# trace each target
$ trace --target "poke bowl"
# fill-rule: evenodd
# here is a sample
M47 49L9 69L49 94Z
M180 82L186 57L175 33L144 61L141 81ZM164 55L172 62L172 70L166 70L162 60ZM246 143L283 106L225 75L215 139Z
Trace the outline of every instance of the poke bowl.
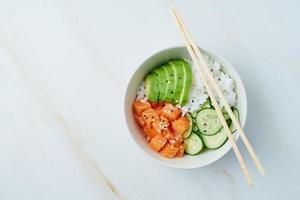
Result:
M183 169L191 169L205 166L219 159L227 153L231 148L227 136L210 100L199 76L199 71L193 64L185 47L173 47L158 52L146 59L135 71L128 84L125 95L124 106L125 119L131 136L134 141L145 154L154 160L163 165L174 168ZM232 110L240 122L241 126L245 125L247 110L247 103L246 92L242 80L234 68L226 59L207 50L200 48L212 73L223 93ZM224 117L236 140L238 139L238 134L225 110L222 110Z

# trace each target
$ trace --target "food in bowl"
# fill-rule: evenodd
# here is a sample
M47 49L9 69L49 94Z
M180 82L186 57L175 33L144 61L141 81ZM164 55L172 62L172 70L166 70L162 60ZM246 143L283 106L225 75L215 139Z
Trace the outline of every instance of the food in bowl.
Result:
M223 146L227 140L227 135L221 123L202 82L199 78L199 73L196 68L189 59L175 59L167 62L161 65L157 66L146 75L137 90L136 94L136 98L132 105L135 119L151 148L165 158L174 158L189 155L195 156L206 150L212 150L217 149ZM212 73L237 118L239 119L239 112L237 108L237 99L234 80L222 70L222 66L210 57L204 56ZM233 133L235 129L227 112L223 109L223 114L230 129Z

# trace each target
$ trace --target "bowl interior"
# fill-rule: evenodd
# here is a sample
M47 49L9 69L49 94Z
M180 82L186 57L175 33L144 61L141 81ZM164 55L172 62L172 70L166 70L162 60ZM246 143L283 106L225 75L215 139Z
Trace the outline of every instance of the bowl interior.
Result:
M149 156L156 161L164 165L175 168L186 169L201 167L209 164L217 160L227 153L231 149L231 145L228 141L220 148L216 150L206 150L198 155L196 156L190 156L186 155L182 158L168 159L162 157L157 153L152 150L147 143L140 129L136 123L133 116L132 107L132 103L134 102L136 95L136 91L138 87L143 80L146 74L154 68L172 59L181 58L189 58L188 53L184 47L177 47L173 48L170 48L159 52L148 58L145 62L141 64L133 75L128 85L125 97L125 116L126 120L130 133L134 140L141 149ZM228 62L223 58L212 53L206 50L200 49L203 53L209 56L218 62L222 65L222 70L231 76L235 82L236 90L238 101L237 107L240 112L240 117L241 125L244 126L246 118L247 106L247 102L245 90L244 86L238 74L234 69L229 62ZM238 134L237 132L233 134L235 138L238 139Z

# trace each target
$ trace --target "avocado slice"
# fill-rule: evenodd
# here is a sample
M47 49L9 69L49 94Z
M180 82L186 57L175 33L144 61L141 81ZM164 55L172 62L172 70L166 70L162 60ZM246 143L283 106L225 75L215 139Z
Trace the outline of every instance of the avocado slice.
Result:
M166 65L162 67L165 68L167 72L167 81L168 81L167 83L168 87L166 96L165 101L170 102L172 102L175 90L176 85L175 84L175 77L174 79L175 73L172 66L170 64L166 64Z
M188 101L190 91L192 84L192 73L190 65L186 61L182 60L181 61L183 64L183 73L184 71L183 79L183 87L180 99L179 100L179 105L185 105Z
M167 92L167 84L168 80L167 77L167 73L166 69L162 67L159 67L154 70L154 71L158 77L159 85L159 92L158 101L161 102L165 100Z
M157 102L158 101L159 91L159 83L158 78L156 73L151 73L147 75L145 79L146 94L148 99L153 102Z
M174 61L170 61L169 63L172 67L175 73L174 72L175 76L175 90L173 98L173 103L178 104L180 103L180 100L183 88L184 76L184 63L180 60L172 60Z

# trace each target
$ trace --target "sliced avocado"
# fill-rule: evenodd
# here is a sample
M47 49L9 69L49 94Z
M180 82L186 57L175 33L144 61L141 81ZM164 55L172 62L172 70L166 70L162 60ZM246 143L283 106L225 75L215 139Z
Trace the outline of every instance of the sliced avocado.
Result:
M168 88L165 100L167 102L172 102L173 96L174 96L175 88L176 84L175 86L175 77L174 79L175 73L171 65L168 64L162 67L165 68L167 72L167 77L168 81L167 86L168 84Z
M173 88L174 88L173 92L174 90L173 94L172 103L176 104L177 103L175 97L176 90L178 82L178 78L177 69L175 68L178 68L174 65L170 63L169 63L173 71L174 75L174 84Z
M183 66L184 75L183 76L184 78L183 83L183 87L181 95L179 102L179 105L185 105L188 101L190 91L192 84L192 73L190 65L186 61L182 60Z
M167 91L168 87L167 89L167 84L168 80L167 77L167 73L166 69L162 68L164 67L159 67L154 70L154 71L158 77L159 83L159 92L158 101L160 102L165 100Z
M173 98L173 103L177 104L181 103L179 102L180 100L183 88L184 74L184 63L180 60L174 60L169 62L169 63L173 68L173 69L175 72L175 80L178 80L176 81L175 82L175 90Z
M158 78L156 73L151 73L147 75L145 79L146 94L148 99L153 102L157 102L158 101L159 91L159 83Z

